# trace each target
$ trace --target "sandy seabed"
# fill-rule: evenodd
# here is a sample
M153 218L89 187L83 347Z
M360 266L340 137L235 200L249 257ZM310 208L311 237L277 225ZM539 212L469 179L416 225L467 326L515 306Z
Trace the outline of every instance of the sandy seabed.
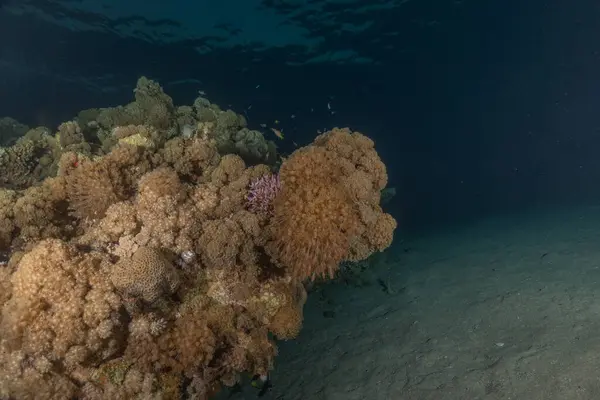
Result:
M327 285L311 293L305 309L305 324L297 340L281 343L275 370L272 375L273 389L261 399L296 400L468 400L482 399L549 400L600 399L600 207L542 212L492 218L465 226L453 227L417 238L398 240L366 277L368 284L361 286L346 284ZM256 390L246 388L240 393L219 396L235 400L257 398Z

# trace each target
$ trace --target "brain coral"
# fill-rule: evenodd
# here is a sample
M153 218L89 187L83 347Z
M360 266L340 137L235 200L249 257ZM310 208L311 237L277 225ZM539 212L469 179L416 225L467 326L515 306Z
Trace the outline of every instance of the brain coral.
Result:
M172 294L176 289L179 284L179 277L171 262L157 249L146 247L140 247L133 255L131 259L124 258L118 263L113 268L110 275L111 280L117 289L129 296L138 297L149 303L154 302L164 295Z

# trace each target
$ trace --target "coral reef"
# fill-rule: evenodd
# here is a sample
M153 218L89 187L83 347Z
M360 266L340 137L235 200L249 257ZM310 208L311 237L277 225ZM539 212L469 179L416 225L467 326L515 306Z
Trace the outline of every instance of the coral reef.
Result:
M387 183L386 170L368 137L346 129L335 129L316 138L313 144L298 150L282 163L279 175L273 175L272 152L263 149L264 139L247 130L243 118L199 98L192 107L176 107L157 83L141 78L135 92L135 101L127 106L81 112L76 120L60 125L57 135L29 133L6 151L18 161L6 188L0 188L0 398L29 399L147 399L208 399L223 386L236 384L241 373L265 375L273 368L277 340L293 339L301 329L306 298L305 281L334 275L342 261L358 261L389 246L397 222L379 207L381 191ZM44 173L36 172L44 155L48 158Z

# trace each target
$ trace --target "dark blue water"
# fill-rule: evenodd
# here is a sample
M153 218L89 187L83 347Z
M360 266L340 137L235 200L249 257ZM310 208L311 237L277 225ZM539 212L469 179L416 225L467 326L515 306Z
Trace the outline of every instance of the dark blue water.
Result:
M31 123L57 124L84 108L120 104L128 102L134 81L143 74L159 81L178 104L188 103L203 89L212 101L240 112L251 105L248 115L251 126L278 119L298 144L308 143L318 129L346 125L373 136L388 166L392 185L399 189L395 210L406 229L556 202L593 201L597 195L598 160L595 149L600 125L597 117L599 56L596 38L598 8L588 0L574 5L556 1L459 2L424 0L385 10L359 12L346 4L323 6L335 17L325 22L289 2L261 2L267 11L278 14L287 23L302 27L317 44L309 51L298 44L273 48L263 44L220 46L219 41L206 37L175 38L166 45L143 33L166 25L181 26L177 20L152 21L141 16L111 20L102 14L69 9L74 2L35 1L9 2L0 14L0 88L0 113ZM78 21L95 28L93 32L70 29L43 20L35 15L40 12L74 24ZM317 56L349 48L366 60L335 62ZM368 22L368 28L358 34L342 29L343 24L357 24ZM118 32L119 27L139 25L130 35ZM330 100L337 114L331 115L326 107ZM245 34L230 27L232 37ZM204 45L202 54L193 50ZM183 0L177 7L187 8Z

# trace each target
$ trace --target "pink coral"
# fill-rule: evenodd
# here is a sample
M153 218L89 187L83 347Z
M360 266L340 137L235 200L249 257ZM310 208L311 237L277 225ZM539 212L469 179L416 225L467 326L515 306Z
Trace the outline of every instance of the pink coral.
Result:
M249 211L259 214L264 214L271 215L273 210L272 206L273 202L281 187L280 179L278 174L268 174L253 180L250 185L249 189L249 193L247 198Z

